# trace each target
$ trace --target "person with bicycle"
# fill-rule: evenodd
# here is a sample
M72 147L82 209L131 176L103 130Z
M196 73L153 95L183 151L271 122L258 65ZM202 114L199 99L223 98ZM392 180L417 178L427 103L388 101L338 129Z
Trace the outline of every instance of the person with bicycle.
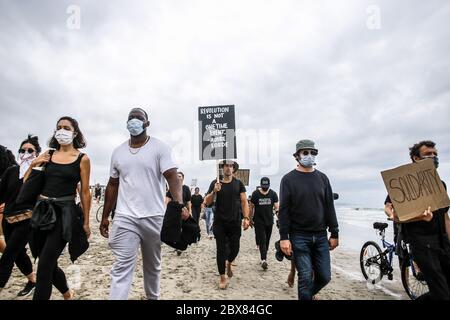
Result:
M99 183L98 182L95 186L94 193L96 202L97 202L98 205L101 199L102 189L103 188L101 188Z
M419 268L429 288L429 295L422 298L444 300L450 300L450 222L448 214L449 207L444 208L431 212L429 207L421 216L407 221L399 221L392 203L389 196L388 196L385 202L385 211L388 216L401 226L401 234L409 245L415 262ZM413 162L418 162L429 158L433 159L437 170L439 164L438 153L436 145L433 141L422 141L413 145L410 149L410 157Z
M312 300L318 292L331 281L331 271L330 250L334 250L339 245L338 236L339 228L334 206L333 193L330 183L326 175L314 168L315 160L318 152L313 141L309 140L300 140L296 145L294 156L298 163L297 168L286 174L282 179L280 185L280 201L279 218L280 246L285 255L290 256L292 253L298 272L298 299L303 300ZM327 227L331 234L330 238L327 237Z

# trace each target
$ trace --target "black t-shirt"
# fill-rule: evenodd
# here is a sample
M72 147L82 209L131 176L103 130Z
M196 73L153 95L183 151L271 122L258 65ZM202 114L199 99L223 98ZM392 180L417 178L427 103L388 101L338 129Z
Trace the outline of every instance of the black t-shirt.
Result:
M274 192L271 188L266 195L262 194L260 190L255 190L251 197L251 201L255 207L254 215L253 220L256 223L267 225L273 225L273 208L275 203L278 202L278 197L275 191Z
M187 205L188 202L191 201L191 192L189 187L185 185L183 185L182 188L182 192L183 204L186 205ZM167 191L166 196L172 200L173 200L172 196L170 192L171 191Z
M30 206L25 204L18 206L16 203L16 199L23 183L23 179L19 179L19 166L12 166L6 170L1 178L0 183L0 204L5 203L4 214L6 217L19 213L24 210L29 210Z
M101 196L101 188L95 188L95 196Z
M424 238L433 239L440 243L443 240L448 239L447 236L445 224L445 216L450 208L448 207L440 209L433 211L433 217L430 222L424 221L419 221L407 223L401 223L402 232L406 238L407 241L413 241L417 239ZM386 198L385 203L392 203L389 194ZM446 190L447 190L446 184L442 181Z
M196 208L200 208L202 203L203 203L203 198L200 194L198 195L194 195L196 194L192 195L191 200L192 206Z
M246 191L244 184L239 180L235 178L229 183L221 182L221 190L217 194L214 217L214 222L240 222L241 218L241 205L240 194ZM208 194L213 191L216 180L213 180L210 185L208 192Z

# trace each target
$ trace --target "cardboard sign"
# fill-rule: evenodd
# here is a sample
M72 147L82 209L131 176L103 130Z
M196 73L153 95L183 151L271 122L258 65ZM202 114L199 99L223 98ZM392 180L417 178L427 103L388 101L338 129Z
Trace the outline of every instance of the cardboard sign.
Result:
M193 187L197 186L197 179L192 179L191 182L190 186Z
M239 169L232 175L237 179L238 179L243 182L243 183L245 186L249 186L249 179L250 169ZM219 180L221 181L224 179L223 170L221 167L219 170L218 168L219 176Z
M233 159L237 159L235 128L235 112L234 105L223 106L199 107L199 140L200 160L212 160Z
M443 184L436 170L432 159L427 159L419 162L401 166L394 169L388 170L381 172L385 185L393 205L400 221L405 221L420 216L430 205L432 212L445 207L450 206L450 200Z
M241 180L245 186L249 186L249 179L250 169L238 169L234 175L235 178Z

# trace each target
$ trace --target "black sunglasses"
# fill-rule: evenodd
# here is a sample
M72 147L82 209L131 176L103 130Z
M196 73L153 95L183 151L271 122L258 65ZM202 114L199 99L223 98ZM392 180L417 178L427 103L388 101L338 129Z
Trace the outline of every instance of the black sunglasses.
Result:
M308 156L310 154L314 156L317 156L318 155L318 151L316 150L304 150L300 152L302 153L301 154L305 156Z
M22 153L20 154L27 152L30 154L35 152L36 151L32 148L26 148L28 149L21 148L20 150L19 148L19 153Z

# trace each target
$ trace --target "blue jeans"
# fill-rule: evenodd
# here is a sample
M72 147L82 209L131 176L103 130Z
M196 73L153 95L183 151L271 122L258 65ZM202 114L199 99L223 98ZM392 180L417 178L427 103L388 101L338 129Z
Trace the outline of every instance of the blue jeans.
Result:
M294 234L290 236L296 268L298 272L298 296L299 300L309 300L331 281L331 267L329 246L326 232L325 234L310 235L298 234Z
M205 208L205 217L206 229L208 236L213 236L213 232L212 227L214 219L214 213L212 208Z

